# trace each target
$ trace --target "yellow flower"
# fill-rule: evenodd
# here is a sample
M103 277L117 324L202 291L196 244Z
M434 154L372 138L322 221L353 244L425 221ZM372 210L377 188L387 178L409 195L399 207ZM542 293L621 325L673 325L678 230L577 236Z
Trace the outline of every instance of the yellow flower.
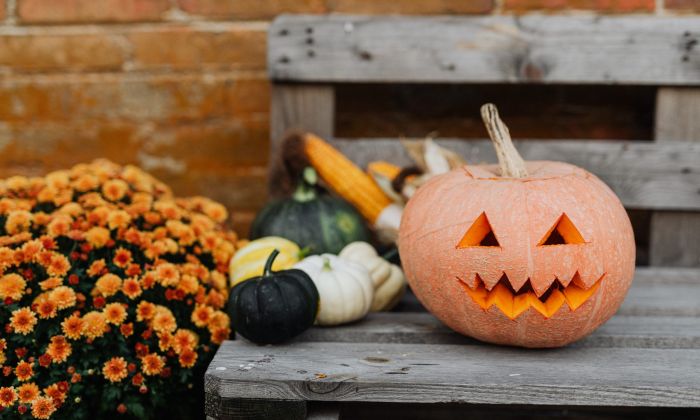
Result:
M199 283L195 276L189 275L182 275L178 284L177 288L181 290L187 294L194 294L198 291Z
M129 187L127 183L122 180L117 179L113 179L105 182L102 187L102 192L103 196L109 200L113 201L117 201L122 199L127 192Z
M73 187L80 192L84 192L88 191L93 190L98 187L98 179L94 175L88 174L83 174L76 179L73 184Z
M23 210L16 210L9 213L5 223L5 229L10 235L15 234L23 232L28 231L31 225L32 220L33 216L29 211Z
M0 299L12 298L15 301L19 301L23 295L26 285L25 281L20 275L13 273L0 277Z
M116 275L111 273L107 273L100 277L95 284L96 289L105 297L111 296L118 292L121 288L122 284L122 280Z
M17 390L18 395L20 403L30 403L39 396L40 391L38 386L34 383L26 383L19 386Z
M50 418L52 414L56 411L56 407L51 399L47 397L38 397L33 401L32 406L32 416L39 419L46 419Z
M85 238L89 244L96 248L100 248L104 246L110 239L110 233L107 229L100 227L93 227L86 232Z
M22 360L17 365L15 369L15 374L18 380L22 382L26 381L32 378L34 373L33 371L32 364Z
M70 216L63 214L54 215L47 227L47 232L49 235L54 237L67 235L71 227L72 219Z
M124 322L127 316L126 310L123 304L119 303L110 303L104 308L103 312L105 315L107 322L114 325L119 325Z
M127 228L131 221L131 217L126 211L122 210L116 210L110 212L107 219L108 225L110 229Z
M127 375L127 364L124 358L120 357L114 357L108 361L104 363L102 372L105 378L114 383L122 381Z
M75 340L79 339L81 337L84 327L84 322L78 315L74 314L65 319L61 324L62 330L66 337Z
M53 363L60 363L65 362L72 352L72 348L71 344L67 341L65 337L60 335L58 335L51 338L50 343L47 348L46 352L52 359Z
M145 375L151 376L160 374L165 364L165 363L162 357L154 353L150 353L141 358L142 366L142 370Z
M163 306L157 306L155 315L152 320L152 328L157 332L172 332L177 329L177 325L176 320L171 311L167 308Z
M107 321L105 316L102 312L92 311L86 314L81 318L84 324L82 334L87 337L91 339L97 338L103 336L106 332L108 328Z
M14 331L19 334L26 335L33 331L34 327L37 323L37 319L33 312L29 308L25 307L16 310L12 312L12 316L10 320L10 324Z
M53 301L56 305L59 310L74 306L76 303L76 295L74 291L70 287L64 286L58 286L49 292L49 300Z

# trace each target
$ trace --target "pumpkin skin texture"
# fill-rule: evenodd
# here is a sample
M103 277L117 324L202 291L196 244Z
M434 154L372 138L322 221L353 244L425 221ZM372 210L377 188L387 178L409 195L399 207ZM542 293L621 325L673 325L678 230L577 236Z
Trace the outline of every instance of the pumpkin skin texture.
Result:
M481 106L481 114L496 151L500 165L465 166L432 179L422 186L409 201L402 218L399 234L399 251L408 281L419 300L444 323L459 332L487 342L528 347L556 347L565 345L586 336L615 313L625 296L634 275L635 246L631 224L625 210L617 197L602 181L583 169L562 162L525 162L514 147L507 127L500 118L493 103Z
M228 311L233 329L248 340L260 344L277 344L288 340L298 335L313 325L319 308L319 293L310 277L301 270L291 269L274 272L270 269L280 251L274 249L267 261L263 275L241 282L231 289L228 307Z
M369 241L369 233L362 217L351 205L341 199L333 197L321 191L315 184L315 172L310 180L305 179L301 180L292 198L276 201L264 207L256 217L251 228L250 238L255 239L266 236L281 236L294 242L310 254L339 253L346 244L356 241Z
M369 272L362 266L352 262L344 260L334 255L325 254L318 256L310 256L293 266L307 273L316 285L321 299L320 310L316 320L317 325L327 326L343 324L358 320L366 315L370 309L374 293L373 283Z

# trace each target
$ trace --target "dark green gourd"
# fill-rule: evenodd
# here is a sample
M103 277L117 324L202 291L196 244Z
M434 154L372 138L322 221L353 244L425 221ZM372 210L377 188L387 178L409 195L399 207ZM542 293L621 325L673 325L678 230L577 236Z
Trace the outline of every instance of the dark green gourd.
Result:
M261 210L253 222L250 237L254 239L269 236L281 236L296 243L310 254L319 254L326 253L337 254L348 244L352 242L369 240L369 233L362 217L353 207L343 200L329 195L321 190L317 185L317 175L313 168L307 167L292 197L271 203Z
M268 258L262 275L242 282L232 288L229 299L228 310L233 330L252 342L260 344L277 344L293 338L313 325L319 308L319 293L310 277L303 271L296 269L283 270L275 272L270 268L280 251L274 250Z

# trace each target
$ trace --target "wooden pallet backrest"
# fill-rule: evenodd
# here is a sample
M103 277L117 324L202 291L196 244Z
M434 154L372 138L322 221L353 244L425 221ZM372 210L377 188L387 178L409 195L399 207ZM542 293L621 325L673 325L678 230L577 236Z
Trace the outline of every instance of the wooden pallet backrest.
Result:
M650 262L654 265L700 266L700 77L700 18L640 16L602 17L585 16L395 17L285 15L277 18L270 28L268 39L268 69L273 82L271 120L271 163L276 160L282 134L289 128L302 128L326 137L359 164L378 159L407 159L396 139L334 139L335 85L349 83L518 83L658 85L654 141L616 141L526 140L517 145L526 159L567 161L585 168L598 175L615 190L626 207L653 210L650 240ZM451 139L444 142L471 162L496 161L488 142Z

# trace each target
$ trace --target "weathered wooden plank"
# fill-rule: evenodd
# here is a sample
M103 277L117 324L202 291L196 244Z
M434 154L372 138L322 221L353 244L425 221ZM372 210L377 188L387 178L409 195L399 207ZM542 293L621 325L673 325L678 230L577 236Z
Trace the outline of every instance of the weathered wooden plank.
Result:
M700 214L694 214L686 212L654 212L652 215L650 237L650 264L655 265L692 266L700 266ZM655 135L658 143L665 144L669 141L685 141L696 145L700 144L700 89L694 88L660 88L657 95ZM696 183L697 192L700 197L700 183Z
M224 399L238 398L285 399L330 401L443 403L448 402L496 404L700 407L700 376L696 373L700 362L700 349L577 348L573 347L549 350L527 350L484 345L456 345L369 343L296 343L272 347L260 347L240 340L223 344L206 372L208 378L206 392Z
M432 315L426 312L406 313L387 312L389 313L371 313L363 320L356 323L331 328L323 327L313 327L295 340L296 342L399 343L428 344L473 344L479 341L461 335L448 328ZM646 348L700 348L700 317L666 317L617 315L595 331L592 335L572 344L577 347L623 347Z
M541 16L434 17L364 16L333 15L329 16L288 15L277 18L269 30L268 67L271 79L291 81L364 82L456 82L476 83L493 82L608 83L670 85L700 85L700 48L697 43L700 36L700 17L621 16Z
M279 164L279 157L280 147L284 134L291 129L297 129L314 132L323 137L329 137L333 135L335 112L335 100L334 87L327 85L309 85L275 84L272 88L270 134L271 141L269 162L270 170L270 191L274 193L279 189L278 180L285 177L275 173L281 168Z
M626 141L522 140L516 142L516 146L526 160L555 160L568 162L582 167L596 174L612 188L628 208L700 210L700 144L691 144L679 142L656 143L639 141L631 142ZM368 162L375 160L385 160L403 165L412 163L398 139L378 139L333 139L332 143L364 168ZM496 156L491 142L483 140L441 139L438 143L460 154L470 163L496 163Z

